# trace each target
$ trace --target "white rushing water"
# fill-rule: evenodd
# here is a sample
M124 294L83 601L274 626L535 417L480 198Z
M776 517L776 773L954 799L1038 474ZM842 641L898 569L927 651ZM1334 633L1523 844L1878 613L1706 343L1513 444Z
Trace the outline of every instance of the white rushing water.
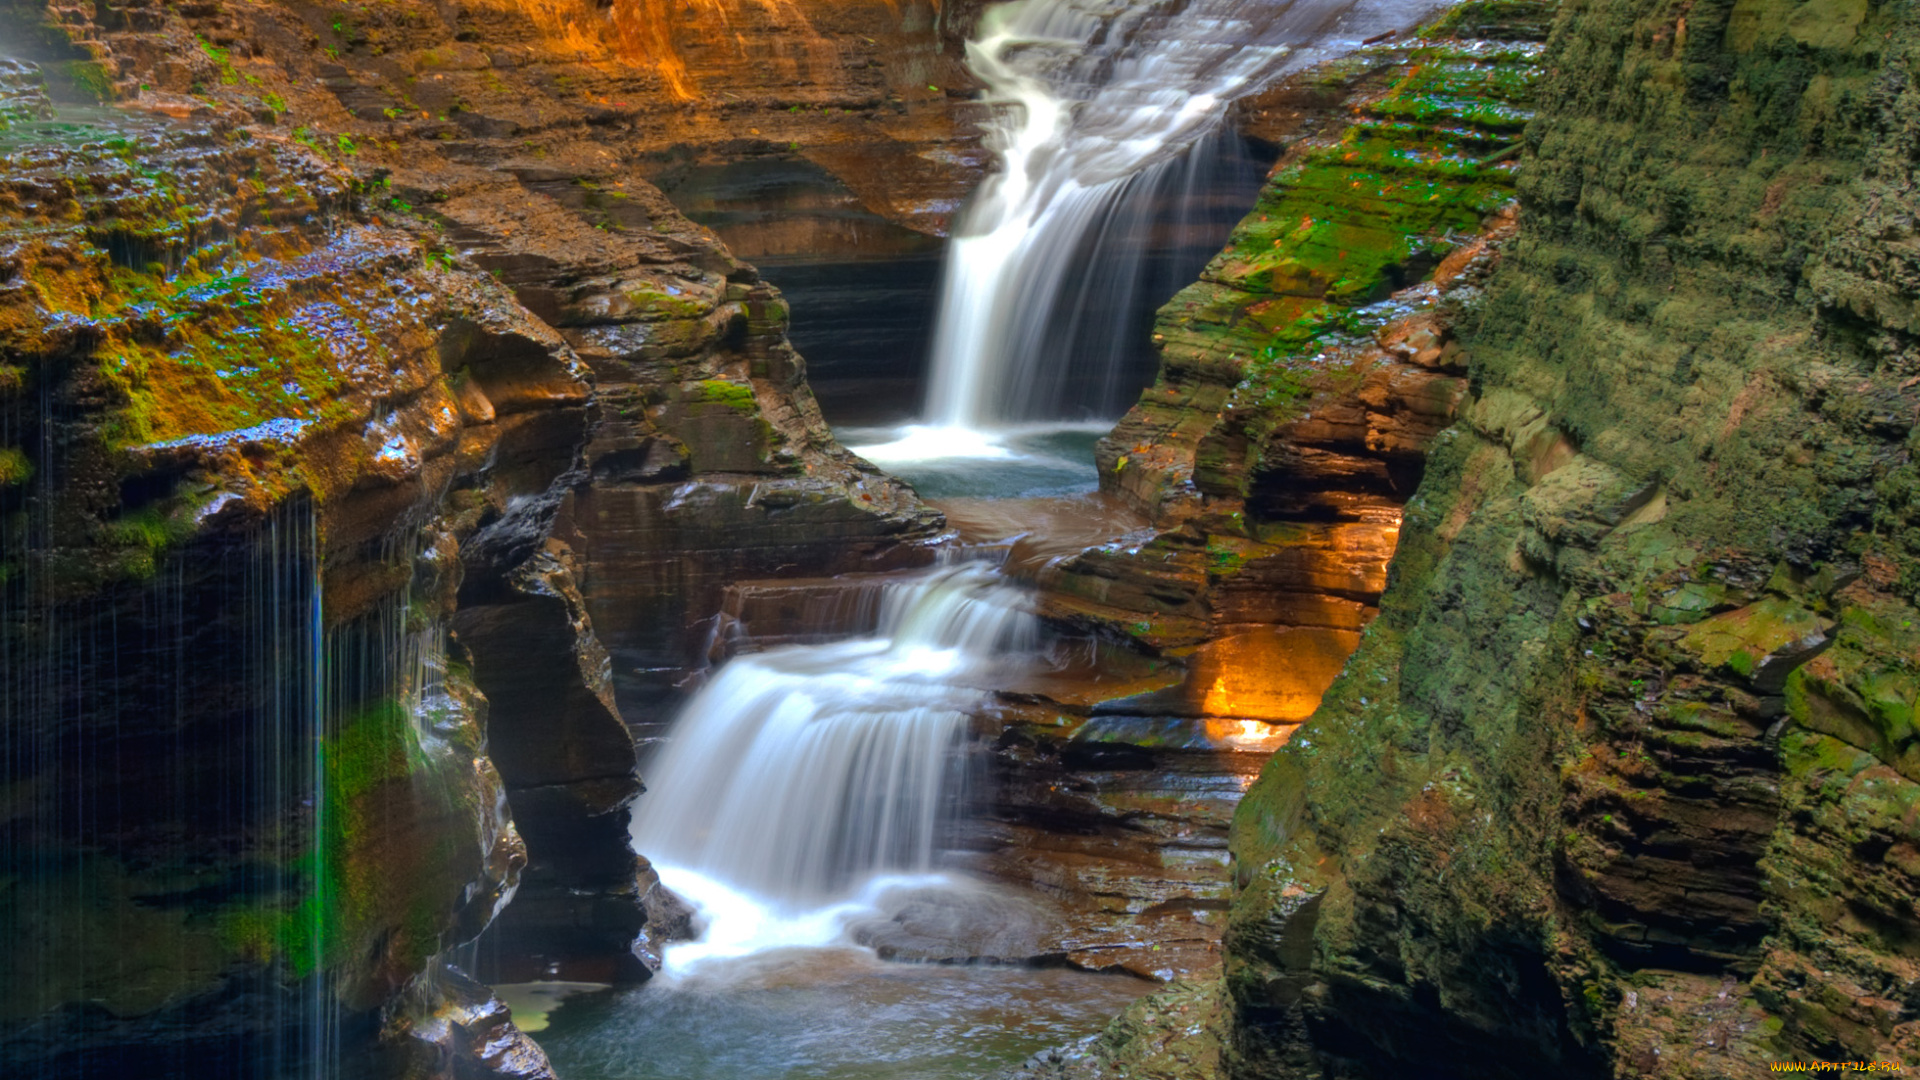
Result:
M672 728L666 751L647 769L648 787L631 829L635 849L652 860L664 884L700 907L708 927L700 941L667 948L669 971L712 957L740 956L774 947L832 944L889 889L915 885L933 872L940 826L958 797L964 767L959 751L968 720L994 676L1032 649L1036 623L1019 593L983 564L970 562L885 587L879 629L873 636L831 644L788 647L734 658L690 701Z
M1160 304L1165 297L1093 298L1078 262L1128 258L1102 236L1143 228L1157 199L1194 200L1196 147L1221 129L1230 103L1265 86L1286 71L1350 50L1370 36L1409 25L1440 4L1424 0L1018 0L988 8L967 51L968 66L986 84L985 101L997 106L985 140L1000 160L956 223L946 259L925 420L890 441L853 448L879 463L1006 454L996 431L1013 421L1071 416L1078 403L1060 400L1066 354L1058 328L1071 327L1082 311L1123 311L1132 303ZM1110 289L1128 290L1138 275L1104 265L1096 276Z

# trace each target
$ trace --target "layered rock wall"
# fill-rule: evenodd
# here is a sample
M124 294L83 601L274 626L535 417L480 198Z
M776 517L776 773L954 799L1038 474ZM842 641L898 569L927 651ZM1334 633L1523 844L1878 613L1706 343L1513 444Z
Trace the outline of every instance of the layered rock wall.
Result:
M352 113L354 87L430 83L472 44L434 11L401 12L387 30L322 47L305 22L317 9L264 5L42 9L28 3L7 12L64 80L68 108L53 118L27 67L7 68L4 468L11 790L26 792L7 821L10 864L23 874L9 922L43 937L6 1018L8 1044L55 1068L123 1068L151 1076L306 1061L324 1031L348 1068L430 1075L481 1067L536 1076L545 1064L497 1005L435 958L506 912L482 955L509 977L558 971L617 982L647 975L633 944L648 878L627 844L625 807L640 792L634 741L612 689L621 682L641 719L661 717L703 659L728 575L806 575L923 560L941 519L833 444L806 387L778 293L677 212L609 145L606 108L544 67L513 100L545 109L535 141L446 120ZM423 55L425 78L381 66L403 38ZM138 109L73 111L73 96L139 98ZM115 77L75 88L90 63ZM364 1061L384 1027L384 1061Z
M1914 411L1914 76L1920 27L1911 4L1616 2L1567 4L1554 27L1520 173L1521 235L1462 333L1472 389L1407 508L1382 612L1314 718L1277 754L1238 812L1228 982L1237 1020L1235 1075L1742 1076L1773 1060L1920 1060L1913 986L1912 780L1903 772L1913 557L1905 527Z
M168 93L241 103L259 122L301 132L330 152L351 151L375 164L404 164L398 148L426 138L474 164L543 157L577 125L592 125L611 157L655 175L759 163L821 174L827 191L867 215L937 233L984 167L960 49L980 5L872 0L789 3L716 2L672 7L655 0L625 0L605 6L580 0L485 0L461 5L230 2L170 6L146 0L72 4L11 0L0 11L17 50L29 50L76 99L123 100Z
M1528 109L1544 8L1532 4L1495 28L1456 16L1427 30L1298 76L1246 107L1253 117L1288 108L1287 148L1254 206L1201 276L1160 309L1153 339L1161 359L1158 378L1097 449L1102 490L1153 520L1154 535L1096 547L1047 571L1048 615L1122 637L1161 655L1189 658L1187 686L1113 709L1288 724L1306 719L1373 617L1395 547L1401 507L1419 481L1424 454L1465 393L1465 357L1450 330L1462 302L1476 294L1501 243L1512 235L1513 149Z
M377 1025L379 1006L414 988L437 952L480 931L512 894L526 856L486 750L487 706L445 625L463 576L461 546L488 543L511 505L542 494L571 462L527 449L525 431L543 426L585 432L588 374L554 331L529 317L498 284L433 263L413 236L368 219L352 178L306 151L214 120L184 123L145 113L94 113L19 120L4 134L6 450L4 583L9 785L21 794L7 817L8 923L24 973L5 1009L11 1056L46 1068L162 1075L190 1066L275 1070L309 1053L336 1012ZM362 1038L332 1052L358 1061L372 1044Z

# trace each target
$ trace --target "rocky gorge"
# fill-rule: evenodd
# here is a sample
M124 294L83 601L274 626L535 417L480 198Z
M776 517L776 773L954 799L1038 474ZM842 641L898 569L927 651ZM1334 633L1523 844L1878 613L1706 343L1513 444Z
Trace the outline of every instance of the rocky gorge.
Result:
M1215 256L1155 316L1153 381L1085 453L1073 490L984 499L844 449L819 401L871 376L791 344L781 259L884 268L933 250L997 152L975 52L992 9L947 3L54 3L0 8L0 597L7 791L0 893L15 970L0 1015L7 1073L49 1076L636 1076L587 1052L611 1037L623 1059L684 1053L707 1075L786 1075L721 1053L731 1035L622 1034L620 1012L733 1009L673 968L673 950L719 917L676 895L629 819L667 797L677 726L740 661L886 632L914 575L991 564L997 592L968 591L961 652L1023 646L938 692L963 701L948 756L967 765L933 847L995 898L978 912L936 889L853 925L858 944L890 962L992 960L1032 981L996 991L994 968L949 970L1027 1041L957 1067L795 1075L989 1075L1124 1008L1103 1033L1032 1057L1019 1075L1069 1077L1750 1076L1775 1061L1920 1063L1911 545L1907 521L1916 397L1916 12L1903 0L1476 0L1341 47L1238 100L1231 117L1274 165ZM536 1025L486 985L591 988ZM853 1002L887 979L820 959L806 977Z

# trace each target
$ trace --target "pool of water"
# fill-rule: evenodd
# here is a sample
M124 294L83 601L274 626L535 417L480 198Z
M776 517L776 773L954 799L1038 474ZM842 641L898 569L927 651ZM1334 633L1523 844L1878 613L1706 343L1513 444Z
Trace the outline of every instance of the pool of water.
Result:
M1093 456L1096 442L1112 427L1112 420L1038 425L986 431L913 425L892 428L844 427L834 430L839 442L908 482L925 498L1033 498L1084 494L1097 490L1098 476Z
M1064 969L1011 966L889 963L860 948L785 949L701 966L688 975L658 979L638 989L576 995L552 1010L539 1039L561 1077L578 1080L983 1080L1043 1049L1091 1034L1153 985L1134 978Z

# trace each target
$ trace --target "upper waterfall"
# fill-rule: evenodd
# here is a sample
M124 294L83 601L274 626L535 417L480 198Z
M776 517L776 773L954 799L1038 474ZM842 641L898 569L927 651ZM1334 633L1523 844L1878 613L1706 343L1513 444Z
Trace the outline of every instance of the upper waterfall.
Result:
M1001 166L985 180L955 225L945 267L925 421L942 434L902 440L945 455L992 443L959 436L1024 420L1070 416L1088 403L1063 399L1063 350L1053 332L1094 308L1088 289L1131 289L1138 274L1108 264L1075 283L1074 262L1132 260L1104 239L1146 226L1156 197L1195 187L1196 145L1221 129L1229 105L1288 70L1346 50L1366 36L1406 25L1435 5L1428 0L1107 0L1017 0L988 9L967 52L969 66L986 85L985 100L996 107L986 137ZM912 456L912 445L860 448L879 459Z

